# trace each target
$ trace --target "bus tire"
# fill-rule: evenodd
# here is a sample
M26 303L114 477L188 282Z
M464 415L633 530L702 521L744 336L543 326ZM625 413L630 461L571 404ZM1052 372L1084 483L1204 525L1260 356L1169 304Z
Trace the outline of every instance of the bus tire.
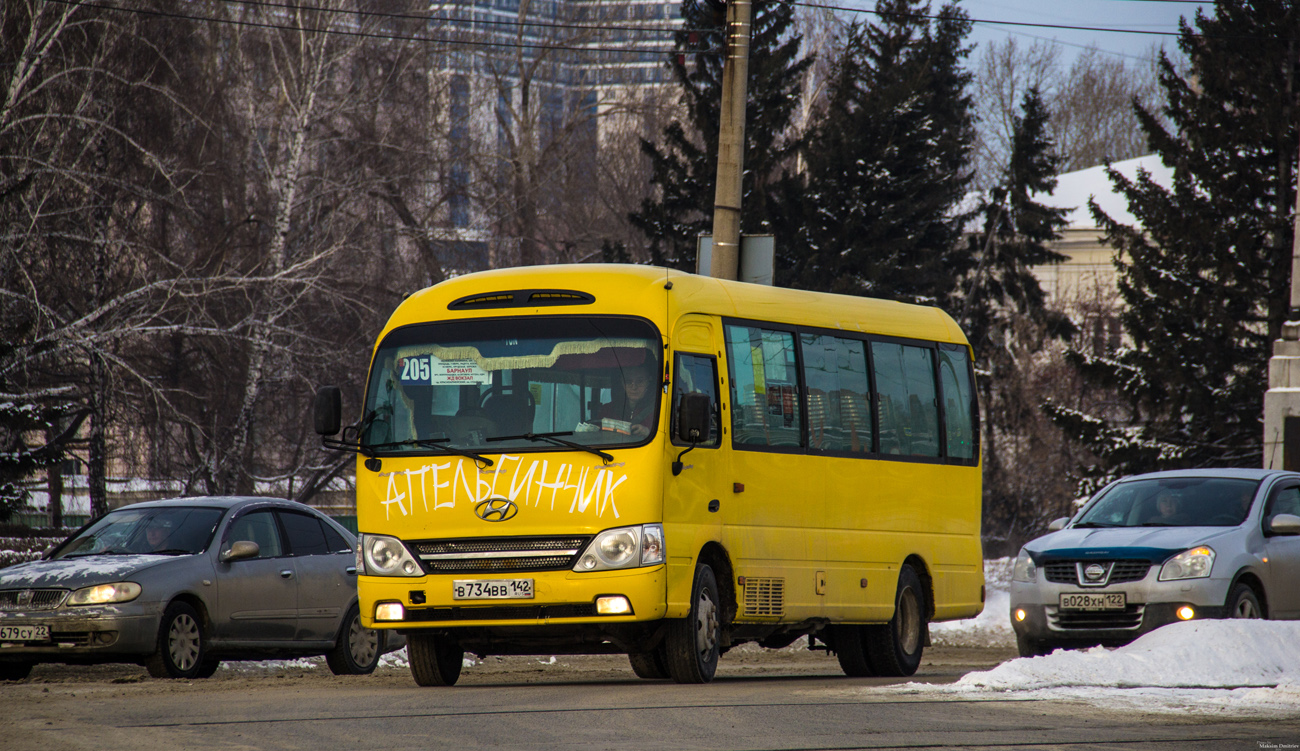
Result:
M870 662L866 644L864 627L856 625L833 625L832 633L833 644L839 664L846 675L852 677L868 677L876 674Z
M914 675L920 664L924 647L927 606L925 591L919 577L910 565L904 563L900 568L895 600L895 612L888 624L864 627L864 637L870 662L880 676L898 677Z
M635 674L640 678L649 680L668 679L670 675L662 648L658 647L648 652L634 652L628 654L630 664Z
M720 600L715 576L710 565L700 563L696 569L692 589L691 607L687 618L670 622L663 646L669 674L676 683L707 683L714 678L720 653L721 617Z
M425 687L438 686L453 686L459 679L463 664L464 653L457 642L449 637L432 634L410 634L407 640L408 659L412 675L417 685Z

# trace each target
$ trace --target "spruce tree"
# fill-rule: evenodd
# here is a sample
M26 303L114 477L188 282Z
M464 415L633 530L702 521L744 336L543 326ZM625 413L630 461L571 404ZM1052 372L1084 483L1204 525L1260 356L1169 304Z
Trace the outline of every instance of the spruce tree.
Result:
M668 63L672 78L679 85L687 121L670 123L663 132L662 146L643 139L642 149L652 162L652 181L658 195L644 201L641 210L630 215L630 221L647 235L652 263L694 272L697 236L711 232L715 191L723 57L721 28L705 25L717 20L688 16L686 26L675 35L675 48L681 52ZM803 142L790 128L797 108L800 80L813 59L798 57L802 36L790 34L795 6L775 0L756 0L752 5L752 33L748 66L743 192L742 233L750 234L773 232L771 196L780 189L783 168Z
M1217 3L1212 18L1198 10L1194 30L1184 22L1178 45L1188 58L1185 76L1163 54L1159 64L1169 128L1162 126L1155 113L1134 105L1150 146L1174 172L1172 189L1164 189L1144 174L1128 181L1112 170L1109 177L1143 227L1121 225L1093 204L1091 210L1105 229L1107 242L1119 251L1116 263L1124 308L1120 318L1129 343L1110 357L1073 352L1073 360L1091 382L1116 390L1129 409L1122 419L1049 406L1051 415L1103 459L1103 476L1166 468L1259 465L1262 446L1262 404L1270 346L1287 317L1297 147L1296 100L1300 69L1300 12L1292 2L1226 0Z
M984 534L1020 541L1047 520L1039 519L1039 509L1051 509L1050 499L1042 498L1043 482L1021 483L1025 469L1039 465L1034 427L1042 418L1035 405L1031 362L1049 339L1069 338L1075 330L1067 315L1047 309L1045 295L1031 268L1066 260L1049 246L1059 238L1069 209L1052 208L1034 200L1036 194L1047 194L1055 189L1061 159L1046 131L1050 115L1037 88L1028 90L1021 103L1021 115L1013 118L1010 158L997 184L982 202L983 231L969 237L972 253L981 259L966 285L966 294L960 319L975 352L983 407Z
M956 280L972 267L970 251L960 239L968 216L957 210L972 176L970 162L974 135L972 105L967 89L972 77L961 65L971 49L963 44L972 24L954 5L943 6L936 19L929 19L930 6L919 0L883 0L877 5L878 23L850 26L829 87L828 108L807 149L807 179L798 223L801 236L781 257L782 279L791 286L876 297L951 305L957 291Z

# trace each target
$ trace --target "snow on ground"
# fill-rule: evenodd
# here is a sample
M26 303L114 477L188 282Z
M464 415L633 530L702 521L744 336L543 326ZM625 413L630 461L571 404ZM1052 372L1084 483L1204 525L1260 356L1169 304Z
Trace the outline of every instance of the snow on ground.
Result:
M1123 647L1113 649L1059 650L1043 657L1012 659L991 670L967 674L952 685L911 684L877 690L898 692L959 694L967 698L985 697L1082 701L1095 706L1166 713L1280 717L1300 716L1300 621L1206 620L1172 624L1152 632ZM984 612L975 619L931 625L933 644L945 646L1016 646L1009 619L1009 579L1013 558L985 561L987 600Z

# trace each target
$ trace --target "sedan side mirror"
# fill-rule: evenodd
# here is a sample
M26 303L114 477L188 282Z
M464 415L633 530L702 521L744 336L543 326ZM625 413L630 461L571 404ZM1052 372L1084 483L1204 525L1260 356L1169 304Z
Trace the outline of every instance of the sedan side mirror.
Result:
M318 435L325 436L337 435L341 426L341 389L337 386L324 386L317 390L314 402L314 423L315 431Z
M1276 535L1300 535L1300 516L1284 513L1275 515L1269 519L1267 527L1270 533Z
M1054 532L1063 529L1070 520L1070 517L1063 517L1053 520L1048 526L1048 532Z
M230 549L221 553L218 559L222 562L229 562L257 557L260 553L260 547L256 542L248 541L237 541L232 544Z

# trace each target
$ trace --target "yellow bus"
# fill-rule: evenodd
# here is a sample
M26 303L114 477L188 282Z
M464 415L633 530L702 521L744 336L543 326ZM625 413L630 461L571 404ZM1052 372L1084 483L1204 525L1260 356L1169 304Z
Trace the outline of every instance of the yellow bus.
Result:
M376 342L361 419L325 444L357 450L358 586L363 625L405 633L412 674L419 685L453 685L465 656L626 653L637 676L691 683L711 681L721 654L744 642L780 649L806 636L809 648L827 650L849 675L911 675L920 662L930 622L972 617L983 609L979 430L971 350L955 321L937 308L723 281L644 265L569 265L498 270L466 275L417 292L398 306ZM316 394L316 430L325 437L339 434L340 390L328 386Z

